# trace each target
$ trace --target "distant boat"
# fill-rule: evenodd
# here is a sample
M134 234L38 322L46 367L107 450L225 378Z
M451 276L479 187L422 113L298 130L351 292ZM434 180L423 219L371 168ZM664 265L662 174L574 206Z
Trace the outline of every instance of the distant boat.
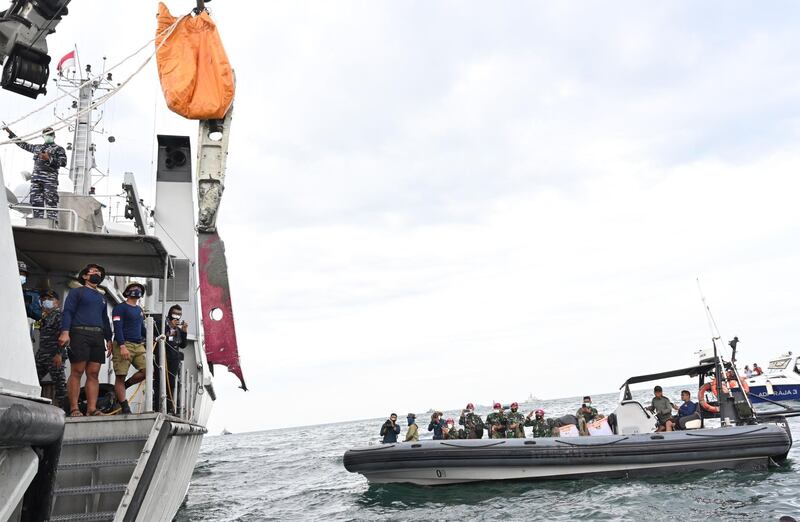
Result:
M531 392L525 402L528 403L530 403L540 401L540 399L532 394Z
M229 431L225 428L224 427L220 435L229 435L233 433Z

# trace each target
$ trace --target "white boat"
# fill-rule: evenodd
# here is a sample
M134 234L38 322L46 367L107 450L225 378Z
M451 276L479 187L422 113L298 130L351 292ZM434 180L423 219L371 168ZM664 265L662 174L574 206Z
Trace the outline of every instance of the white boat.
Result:
M754 402L758 402L794 400L800 400L800 362L797 355L789 350L770 361L765 371L762 375L752 377L748 379L751 397Z
M140 199L133 174L126 173L124 182L126 227L108 227L93 189L94 147L91 140L92 110L76 112L70 169L74 192L61 194L57 220L32 217L31 207L10 200L0 214L0 329L3 333L3 362L0 366L0 522L24 520L81 521L171 521L184 501L214 401L213 364L225 365L243 381L239 365L223 244L216 230L215 222L224 180L232 108L222 120L200 121L196 169L193 173L189 136L158 136L155 201L147 208ZM147 378L140 386L128 389L128 398L133 414L67 418L42 395L37 377L26 315L16 268L17 259L27 264L30 286L54 289L62 299L77 284L76 273L89 263L101 264L108 273L100 285L109 309L122 300L121 290L134 278L148 287L143 305L147 316L148 346L156 345L164 362L164 341L153 340L153 324L163 331L166 312L172 304L180 304L189 326L183 362L176 372L175 389L168 389L163 365L160 372L153 372L153 351L148 349ZM75 107L88 107L101 80L81 87ZM109 360L100 370L101 384L114 382ZM153 397L155 380L161 383L159 396Z

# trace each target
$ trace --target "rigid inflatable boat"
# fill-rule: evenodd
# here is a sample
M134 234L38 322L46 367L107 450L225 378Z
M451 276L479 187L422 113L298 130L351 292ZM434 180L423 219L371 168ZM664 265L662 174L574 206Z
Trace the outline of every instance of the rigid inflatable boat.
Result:
M733 364L718 357L715 342L713 357L703 359L695 366L629 378L621 385L619 404L608 420L610 434L573 437L453 440L431 440L374 445L346 450L343 461L346 470L364 475L370 483L405 483L432 485L492 480L527 479L571 479L592 476L620 477L653 475L678 471L730 469L764 469L784 462L793 443L786 417L798 415L800 411L784 407L783 411L755 412ZM658 432L657 418L632 397L629 385L684 376L698 378L699 407L696 413L677 422L680 431ZM706 419L718 419L712 428Z
M762 469L784 461L792 443L791 434L785 425L769 424L642 434L561 438L456 440L429 440L412 443L384 444L348 450L344 456L344 466L348 471L362 473L370 483L392 483L399 482L428 485L511 479L567 479L591 476L630 476L649 475L666 472L731 468L736 469Z

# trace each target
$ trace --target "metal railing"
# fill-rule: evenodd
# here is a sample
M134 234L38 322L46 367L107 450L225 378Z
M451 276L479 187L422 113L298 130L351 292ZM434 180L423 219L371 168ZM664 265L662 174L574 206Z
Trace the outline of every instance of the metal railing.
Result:
M77 231L78 216L77 212L73 209L58 207L37 206L16 204L9 204L9 209L20 211L21 209L46 212L44 211L67 212L73 215L70 225L70 231Z

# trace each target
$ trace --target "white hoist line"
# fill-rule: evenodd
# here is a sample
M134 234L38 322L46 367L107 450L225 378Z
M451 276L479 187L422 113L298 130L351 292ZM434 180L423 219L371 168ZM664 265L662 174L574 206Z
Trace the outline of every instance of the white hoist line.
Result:
M233 106L231 104L223 120L200 120L199 129L197 163L198 197L198 232L216 232L216 217L224 188L224 182L228 149L230 124L232 119ZM210 136L212 131L221 132L221 139L214 141Z
M138 54L151 43L164 34L164 37L154 50L137 69L116 88L99 98L85 109L76 113L74 117L79 117L87 111L93 110L106 102L126 85L145 67L169 38L179 23L190 15L182 15L174 23L148 42L143 46L103 73L105 75ZM24 120L65 97L72 95L81 88L99 79L101 76L90 78L71 91L67 92L53 100L4 126L9 127ZM41 133L41 129L27 134L19 135L16 138L0 141L0 146L6 145L39 137ZM55 131L60 130L69 126L70 121L57 120L48 125L44 125L42 129L49 127Z

